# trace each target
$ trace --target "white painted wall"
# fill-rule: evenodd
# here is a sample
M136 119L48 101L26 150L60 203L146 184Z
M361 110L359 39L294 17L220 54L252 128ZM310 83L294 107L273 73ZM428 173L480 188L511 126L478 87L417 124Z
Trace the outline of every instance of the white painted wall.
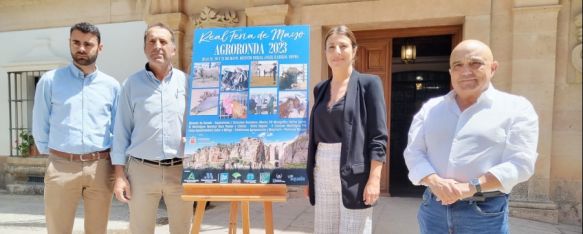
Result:
M25 64L29 63L34 64L52 62L56 60L67 61L71 62L71 58L68 45L69 31L69 27L56 28L8 32L0 32L0 156L5 156L10 154L10 147L14 147L10 144L9 135L8 83L6 65ZM142 21L132 22L97 25L101 33L101 40L104 45L103 52L98 56L97 63L100 70L114 77L122 82L130 75L139 69L143 68L146 60L143 50L143 34L146 27L146 23ZM54 55L49 57L40 50L34 48L39 42L39 38L44 38L50 41L50 50Z

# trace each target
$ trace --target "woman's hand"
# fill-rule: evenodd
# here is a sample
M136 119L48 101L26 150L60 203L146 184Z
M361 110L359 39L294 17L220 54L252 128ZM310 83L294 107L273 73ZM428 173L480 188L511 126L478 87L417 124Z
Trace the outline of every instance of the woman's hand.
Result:
M369 178L365 187L363 195L363 201L364 201L366 205L372 205L379 199L380 191L380 182L381 172L383 164L383 162L372 160L371 164L371 168L369 174Z
M366 205L373 205L379 199L380 191L380 181L376 179L369 179L366 185L364 190L363 199Z

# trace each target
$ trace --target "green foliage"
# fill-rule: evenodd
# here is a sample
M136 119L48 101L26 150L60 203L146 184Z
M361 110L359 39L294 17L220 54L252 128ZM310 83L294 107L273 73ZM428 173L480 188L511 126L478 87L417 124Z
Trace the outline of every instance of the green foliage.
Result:
M30 153L31 148L34 144L34 139L31 133L27 131L22 131L19 135L20 140L19 143L16 148L18 152L19 155L24 156L29 156L31 152Z

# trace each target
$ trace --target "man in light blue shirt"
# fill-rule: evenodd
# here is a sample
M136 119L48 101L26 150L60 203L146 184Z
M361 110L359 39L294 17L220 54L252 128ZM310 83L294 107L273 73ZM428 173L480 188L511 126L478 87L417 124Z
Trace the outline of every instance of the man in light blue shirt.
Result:
M36 145L41 153L49 155L49 162L45 176L45 210L48 233L72 233L76 209L80 198L84 199L85 233L106 233L113 186L111 178L112 170L109 155L112 139L113 125L120 88L119 82L110 76L98 70L95 61L103 46L100 40L100 33L97 27L88 23L79 23L70 28L70 50L73 61L69 66L46 72L37 84L33 112L33 134Z
M181 197L183 188L181 184L184 128L184 119L186 108L186 93L189 89L185 74L179 70L173 68L171 62L176 50L173 31L163 24L155 24L147 28L144 38L144 49L148 62L143 69L130 76L124 83L120 97L119 106L114 132L115 137L112 150L112 161L115 177L114 194L119 201L129 203L130 213L130 229L132 233L154 233L156 214L159 202L162 196L168 210L170 233L189 233L192 216L193 202L183 201Z

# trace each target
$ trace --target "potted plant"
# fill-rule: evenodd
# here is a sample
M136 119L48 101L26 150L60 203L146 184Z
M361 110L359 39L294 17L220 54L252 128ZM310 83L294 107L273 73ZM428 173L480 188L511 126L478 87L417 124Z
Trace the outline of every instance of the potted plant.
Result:
M12 194L43 194L43 189L44 187L42 183L48 162L48 157L28 157L31 156L38 156L40 155L34 143L34 139L31 133L25 130L19 133L15 148L17 151L18 157L7 157L4 169L4 180L7 190Z
M20 155L25 157L28 156L35 156L39 155L39 153L34 144L34 139L32 135L29 131L21 131L19 135L20 141L17 146L16 148L19 154Z

